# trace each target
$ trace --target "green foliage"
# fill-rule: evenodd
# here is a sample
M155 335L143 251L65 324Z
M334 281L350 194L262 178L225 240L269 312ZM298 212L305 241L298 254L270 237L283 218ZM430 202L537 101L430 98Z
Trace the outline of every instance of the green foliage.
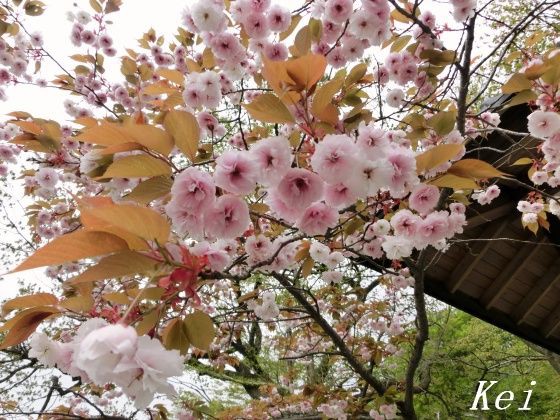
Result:
M560 386L560 374L553 369L546 356L536 351L520 339L510 334L455 309L446 309L430 313L431 321L430 340L425 350L425 357L419 369L419 380L430 377L429 393L418 395L415 401L419 418L436 418L439 412L440 418L464 418L475 413L468 409L472 405L479 380L499 381L488 393L490 410L484 414L489 419L557 419L560 412L560 402L557 397ZM515 399L510 408L504 411L499 411L493 406L495 397L501 392L507 390L514 391ZM517 411L518 407L522 406L528 389L534 389L529 406L532 411ZM534 386L529 385L532 380L538 383Z

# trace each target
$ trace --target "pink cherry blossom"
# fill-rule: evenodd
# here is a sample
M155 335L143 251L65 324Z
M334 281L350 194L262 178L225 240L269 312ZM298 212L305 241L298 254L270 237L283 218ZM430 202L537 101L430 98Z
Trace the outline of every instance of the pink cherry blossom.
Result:
M282 43L267 43L264 48L264 52L267 58L274 61L283 61L287 59L289 55L288 47Z
M218 7L216 3L209 1L201 0L198 1L190 7L190 15L194 24L199 31L218 32L224 28L225 22L225 16L222 10Z
M438 242L446 237L448 233L448 223L447 219L449 214L443 210L431 213L419 222L416 229L416 239L421 247Z
M175 395L173 387L166 381L171 377L181 376L183 372L183 357L181 357L178 350L166 350L159 340L151 338L147 336L142 336L138 338L137 349L132 359L120 366L126 372L130 370L137 372L125 381L121 380L127 378L117 378L116 382L123 387L126 394L134 399L134 404L137 409L145 409L153 400L155 393L163 393L169 395Z
M289 170L293 159L290 145L288 139L282 136L270 137L261 140L251 147L250 152L259 169L259 182L266 186L276 185Z
M269 238L261 234L262 235L254 235L247 238L245 245L245 251L248 256L248 264L253 265L260 262L265 261L270 258L273 254L273 248L272 243Z
M57 172L51 168L45 167L39 169L35 175L35 178L40 186L47 189L54 189L59 181L59 176Z
M420 217L412 213L410 210L405 209L401 210L394 214L390 221L390 223L396 235L401 235L409 237L414 237L416 233L418 225L421 219Z
M219 58L231 62L236 62L240 61L244 54L244 50L243 47L235 35L227 32L222 32L215 35L211 40L210 45L214 54Z
M361 253L374 259L378 259L383 257L383 253L382 246L383 240L380 238L376 238L371 240L364 243L362 248Z
M279 33L285 31L289 28L291 21L291 15L289 10L282 6L278 5L274 5L269 8L266 14L269 27L271 31Z
M324 235L328 228L332 228L336 226L338 222L338 212L333 208L321 202L316 202L308 207L296 223L296 225L301 231L310 236L319 235Z
M220 271L224 269L231 261L231 257L226 251L208 243L207 241L202 241L192 246L189 250L191 254L197 256L201 257L203 256L207 258L210 269L214 271Z
M215 198L215 188L214 181L211 175L194 167L189 167L182 172L176 177L172 187L171 192L173 199L177 201L179 206L184 209L192 212L203 211L213 206Z
M396 260L408 257L410 257L414 248L414 245L410 239L406 237L402 236L386 236L382 244L383 251L385 251L387 258L391 260Z
M426 184L417 184L413 189L409 197L409 207L414 210L421 214L426 214L433 210L437 204L439 199L439 188L435 186Z
M265 38L269 35L270 31L267 19L264 14L258 13L251 13L245 18L244 23L244 28L247 33L251 38L256 39L261 39Z
M178 200L172 199L165 207L165 212L171 219L175 230L181 235L189 234L192 238L199 239L203 237L204 231L203 216L205 214L199 211L193 212L184 208L182 203Z
M395 108L400 108L403 103L404 97L404 93L401 89L397 88L391 90L387 93L386 100L387 103L390 107Z
M274 215L291 223L295 223L295 222L301 215L306 207L291 206L285 203L280 195L276 189L269 190L265 199L266 204L268 205L273 215Z
M351 15L353 10L353 0L327 0L325 4L325 16L330 20L336 23L342 23L346 21Z
M340 178L342 174L351 174L355 166L357 150L355 145L349 137L345 135L327 135L316 147L316 149L311 159L312 168L327 182L337 182Z
M324 198L326 203L338 209L342 209L354 203L358 197L360 189L353 186L358 183L351 180L349 181L342 181L335 184L327 184L325 187Z
M226 239L240 237L250 225L249 209L245 201L238 197L231 195L223 195L217 199L214 208L208 211L204 216L204 225L207 232L211 235L217 238L224 238Z
M366 125L362 122L358 129L358 136L356 141L360 154L364 154L369 159L378 159L384 155L385 149L389 144L385 131L380 128L375 127L373 124Z
M555 112L547 111L547 112L538 110L531 113L528 117L528 129L531 134L538 137L543 137L545 138L550 137L560 132L560 115Z
M286 205L297 209L301 209L322 198L324 189L324 183L318 175L308 170L299 168L290 168L275 188L278 198Z
M258 168L248 152L244 151L230 150L219 156L216 160L216 166L214 174L214 179L217 186L227 191L235 194L244 195L251 193L255 187L258 174Z
M74 362L77 367L85 372L95 384L102 386L107 383L111 383L114 377L114 370L121 361L132 358L136 351L138 338L134 328L120 324L108 325L92 331L79 343L79 346L74 353Z
M376 195L380 189L389 185L394 175L394 170L390 162L384 159L379 159L375 160L358 160L355 169L356 176L364 189L367 195L372 196Z
M408 190L418 183L418 178L416 174L416 161L413 152L409 149L403 147L395 146L390 148L389 148L386 154L386 158L392 167L392 173L388 185L390 191L393 196L397 198L404 196Z
M323 273L322 273L321 277L323 281L324 281L328 284L336 284L340 283L343 279L343 273L339 271L334 271L330 270Z

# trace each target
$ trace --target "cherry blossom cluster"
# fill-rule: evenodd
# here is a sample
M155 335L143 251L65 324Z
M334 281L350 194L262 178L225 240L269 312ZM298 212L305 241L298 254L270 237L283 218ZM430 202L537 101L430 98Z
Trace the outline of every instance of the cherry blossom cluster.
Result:
M462 22L473 16L477 5L477 0L449 0L453 7L453 15L454 19L458 22Z
M253 310L256 316L263 320L268 321L278 317L280 311L278 306L276 303L276 297L275 293L271 291L268 291L261 294L262 303L258 305L255 301L249 302L251 303L248 307Z
M370 417L376 420L389 420L398 418L397 411L397 406L394 404L382 404L378 410L372 409L369 413Z
M102 318L92 318L80 325L75 335L66 342L53 341L43 333L34 333L30 340L30 356L38 359L46 367L57 367L62 371L74 377L81 377L83 382L91 382L97 385L115 384L121 387L125 394L133 399L136 407L142 409L148 406L156 393L174 394L173 387L166 381L171 377L183 374L183 360L177 350L165 350L160 341L146 336L138 336L134 328L120 324L109 324Z
M345 400L332 400L327 403L323 403L317 407L317 411L321 412L326 417L330 419L342 420L346 420L348 417L345 411L349 403Z
M8 174L9 168L8 164L13 164L17 163L17 158L21 151L21 149L8 141L13 138L21 132L18 127L12 124L6 124L0 128L0 177L4 177Z
M485 190L478 191L472 194L471 198L475 200L482 205L487 205L489 204L500 195L501 189L495 184L490 186Z
M522 214L522 219L523 223L527 224L538 223L538 216L544 209L544 203L536 201L532 203L527 201L523 200L518 202L517 208Z

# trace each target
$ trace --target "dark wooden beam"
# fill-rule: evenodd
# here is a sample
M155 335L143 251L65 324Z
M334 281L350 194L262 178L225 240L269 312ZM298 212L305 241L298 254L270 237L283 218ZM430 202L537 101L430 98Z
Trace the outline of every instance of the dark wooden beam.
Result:
M459 289L462 284L468 277L481 259L492 245L492 241L476 241L469 250L458 265L455 268L451 274L449 279L446 283L448 290L453 293ZM480 238L494 239L500 237L502 233L512 221L508 218L489 224L480 236Z
M539 329L543 335L547 338L551 337L560 325L560 305L558 305L551 315L542 322Z
M518 324L523 323L527 317L548 293L550 293L560 282L560 260L557 260L537 282L527 295L526 295L522 301L513 311L512 316Z
M496 279L494 279L490 286L483 294L481 298L481 302L485 307L487 309L493 307L507 288L515 279L515 278L521 270L526 262L530 260L540 249L540 243L525 243L514 257L504 268Z
M507 202L489 210L479 213L474 216L468 218L467 223L466 229L469 230L486 223L493 222L505 216L510 214L515 209L515 205L510 201Z
M488 310L481 305L480 301L459 291L455 293L450 293L441 283L430 278L427 278L425 284L425 292L429 295L454 307L480 319L490 324L507 331L523 339L527 340L556 353L560 355L560 340L553 337L547 338L536 328L525 325L518 325L508 316L502 312L495 309ZM558 324L560 324L560 305L558 311Z

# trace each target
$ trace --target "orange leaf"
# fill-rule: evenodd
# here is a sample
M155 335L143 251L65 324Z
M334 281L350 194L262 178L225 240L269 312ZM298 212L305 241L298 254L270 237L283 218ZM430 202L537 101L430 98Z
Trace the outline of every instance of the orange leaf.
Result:
M167 132L160 128L143 124L135 124L130 120L124 125L120 129L132 138L136 142L146 147L146 148L154 150L166 156L170 153L173 147L173 141L171 136Z
M97 231L80 230L66 234L56 238L43 247L37 250L29 257L12 271L12 273L39 267L56 265L87 258L109 254L120 251L127 250L128 246L124 240L112 234Z
M90 218L88 223L83 223L87 226L89 225L94 229L98 226L89 224L97 220L116 227L138 237L148 240L156 240L163 244L167 242L170 231L170 227L169 223L165 217L151 209L132 204L117 204L106 202L106 201L101 204L91 201L82 201L80 205L80 211L87 214Z
M332 103L332 99L342 86L344 82L344 78L340 77L332 80L322 85L317 89L315 95L314 93L311 109L311 113L316 116L323 120L320 116L327 106Z
M253 118L263 122L274 123L291 123L296 121L288 109L274 94L267 93L261 95L256 98L249 104L243 104L243 106Z
M36 294L16 297L16 298L9 300L2 305L2 314L5 315L16 309L22 309L36 306L51 305L57 304L58 300L55 296L49 293L38 293Z
M40 306L21 313L14 317L15 321L6 335L0 346L0 350L2 350L19 344L26 340L36 329L42 321L56 314L60 313L60 310L54 307L44 306Z
M126 276L145 273L154 269L158 262L134 251L123 251L103 258L96 264L90 267L82 273L66 282L73 285Z
M447 173L443 175L433 179L428 182L429 184L444 188L452 188L455 190L463 190L476 189L480 188L477 183L470 178L462 177Z
M459 152L464 149L464 144L440 144L432 148L417 156L416 157L416 161L417 173L419 174L437 167L447 162L458 155Z
M180 71L171 69L163 68L158 68L155 73L161 77L165 78L174 83L179 85L183 85L184 81L184 76Z
M202 350L208 351L210 345L214 339L215 335L215 328L212 319L204 312L197 310L195 312L190 314L185 317L184 322L186 329L186 335L190 343L194 346Z
M289 105L296 103L300 100L301 96L298 92L294 91L297 83L289 76L287 72L286 61L272 61L263 56L263 64L262 75L279 98L283 102Z
M82 295L78 296L75 296L65 299L58 304L62 307L68 309L74 312L85 313L89 312L93 306L95 302L91 295Z
M117 153L135 150L139 150L143 147L140 143L130 142L128 143L123 143L117 144L100 149L96 150L96 153L99 153L101 155L109 155Z
M190 112L175 110L171 110L165 116L163 124L166 130L173 138L177 147L192 161L194 161L198 150L198 146L200 139L200 129L196 119Z
M495 168L487 162L475 159L464 159L454 163L448 171L448 173L461 177L477 179L496 178L506 177L507 174Z
M163 130L156 127L143 124L136 124L133 120L129 120L124 125L115 123L102 122L100 126L94 125L86 127L75 139L97 145L109 146L126 143L138 143L145 147L156 151L165 155L169 154L173 146L170 136Z
M145 154L140 154L136 155L126 156L114 161L107 169L103 175L99 177L99 179L108 178L131 178L150 177L171 174L171 168L165 161Z
M98 126L90 126L85 129L78 135L75 138L80 141L99 145L110 146L116 144L134 142L134 139L126 133L120 130L118 124L107 123L105 122Z
M327 64L325 56L321 54L308 54L306 55L286 62L286 71L292 80L293 80L304 89L309 90L323 77Z

